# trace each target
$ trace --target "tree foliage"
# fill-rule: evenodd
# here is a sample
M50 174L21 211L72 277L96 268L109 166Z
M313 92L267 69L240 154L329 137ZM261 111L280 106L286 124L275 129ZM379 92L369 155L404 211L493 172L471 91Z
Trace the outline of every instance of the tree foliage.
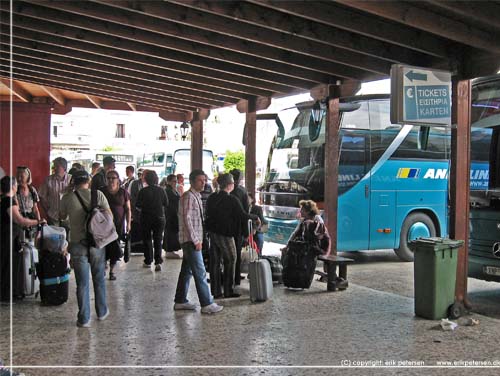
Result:
M243 151L241 149L240 151L232 152L228 150L226 153L224 160L224 168L225 172L228 172L233 169L239 169L242 171L246 170L245 169L245 155Z

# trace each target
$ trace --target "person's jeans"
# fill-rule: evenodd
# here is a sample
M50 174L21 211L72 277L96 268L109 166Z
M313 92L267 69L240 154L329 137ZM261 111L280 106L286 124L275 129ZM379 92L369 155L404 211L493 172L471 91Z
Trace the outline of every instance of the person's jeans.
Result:
M218 257L219 263L219 273L220 271L220 260L222 257L224 268L223 280L224 288L224 296L229 297L234 293L234 278L236 258L236 249L233 237L229 237L217 234L212 234L212 244L215 248ZM213 278L211 273L211 284L213 279ZM220 287L220 281L219 284Z
M162 264L162 249L163 233L165 226L165 217L155 217L151 218L147 216L143 215L141 218L141 225L143 233L143 241L145 249L145 258L144 263L148 265L152 263L153 259L153 254L152 239L154 244L154 258L155 264Z
M263 247L264 241L264 234L261 232L256 232L253 237L254 240L259 250L260 254L261 256L262 254Z
M213 299L207 282L207 278L202 256L202 252L196 250L194 244L191 242L182 243L183 257L180 273L178 279L175 297L175 303L188 303L187 296L189 288L191 276L193 276L199 300L202 307L209 305L213 303Z
M106 300L105 269L105 250L90 247L90 250L85 246L80 243L69 243L69 250L71 257L71 261L74 271L76 280L77 288L76 292L79 310L78 315L78 322L84 324L90 321L90 299L89 276L89 271L91 271L94 290L95 300L95 309L98 317L104 316L108 311Z

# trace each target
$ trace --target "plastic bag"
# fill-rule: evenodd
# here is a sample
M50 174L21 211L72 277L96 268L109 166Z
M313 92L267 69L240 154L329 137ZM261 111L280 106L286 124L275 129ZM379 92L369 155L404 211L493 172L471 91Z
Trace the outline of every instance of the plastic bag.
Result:
M51 252L57 252L61 253L67 248L68 244L66 240L66 230L62 227L55 226L51 225L45 225L41 227L40 236L38 240L38 250L45 250Z

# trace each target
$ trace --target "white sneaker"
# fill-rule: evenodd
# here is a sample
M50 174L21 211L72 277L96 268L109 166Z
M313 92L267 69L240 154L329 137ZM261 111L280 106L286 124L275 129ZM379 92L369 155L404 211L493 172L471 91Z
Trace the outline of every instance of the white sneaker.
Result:
M84 328L89 328L91 326L90 321L89 321L85 323L81 323L78 321L77 320L76 325L77 327Z
M212 303L212 304L202 307L201 312L205 314L211 314L219 312L223 310L223 306L221 306L215 303Z
M103 321L108 317L110 312L109 309L108 309L105 315L104 315L100 317L98 317L98 320Z
M192 304L188 302L186 303L175 303L174 306L174 310L196 310L196 305Z
M165 258L168 259L182 259L182 255L181 255L176 252L166 252L165 254Z

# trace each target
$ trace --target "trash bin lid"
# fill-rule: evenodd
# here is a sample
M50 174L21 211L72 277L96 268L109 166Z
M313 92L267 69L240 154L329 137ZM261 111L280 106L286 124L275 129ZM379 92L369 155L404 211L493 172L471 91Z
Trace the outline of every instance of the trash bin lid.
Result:
M411 241L411 245L414 250L420 250L437 251L449 249L456 249L460 247L464 244L464 240L456 240L447 238L437 237L428 237L426 238L421 238Z

